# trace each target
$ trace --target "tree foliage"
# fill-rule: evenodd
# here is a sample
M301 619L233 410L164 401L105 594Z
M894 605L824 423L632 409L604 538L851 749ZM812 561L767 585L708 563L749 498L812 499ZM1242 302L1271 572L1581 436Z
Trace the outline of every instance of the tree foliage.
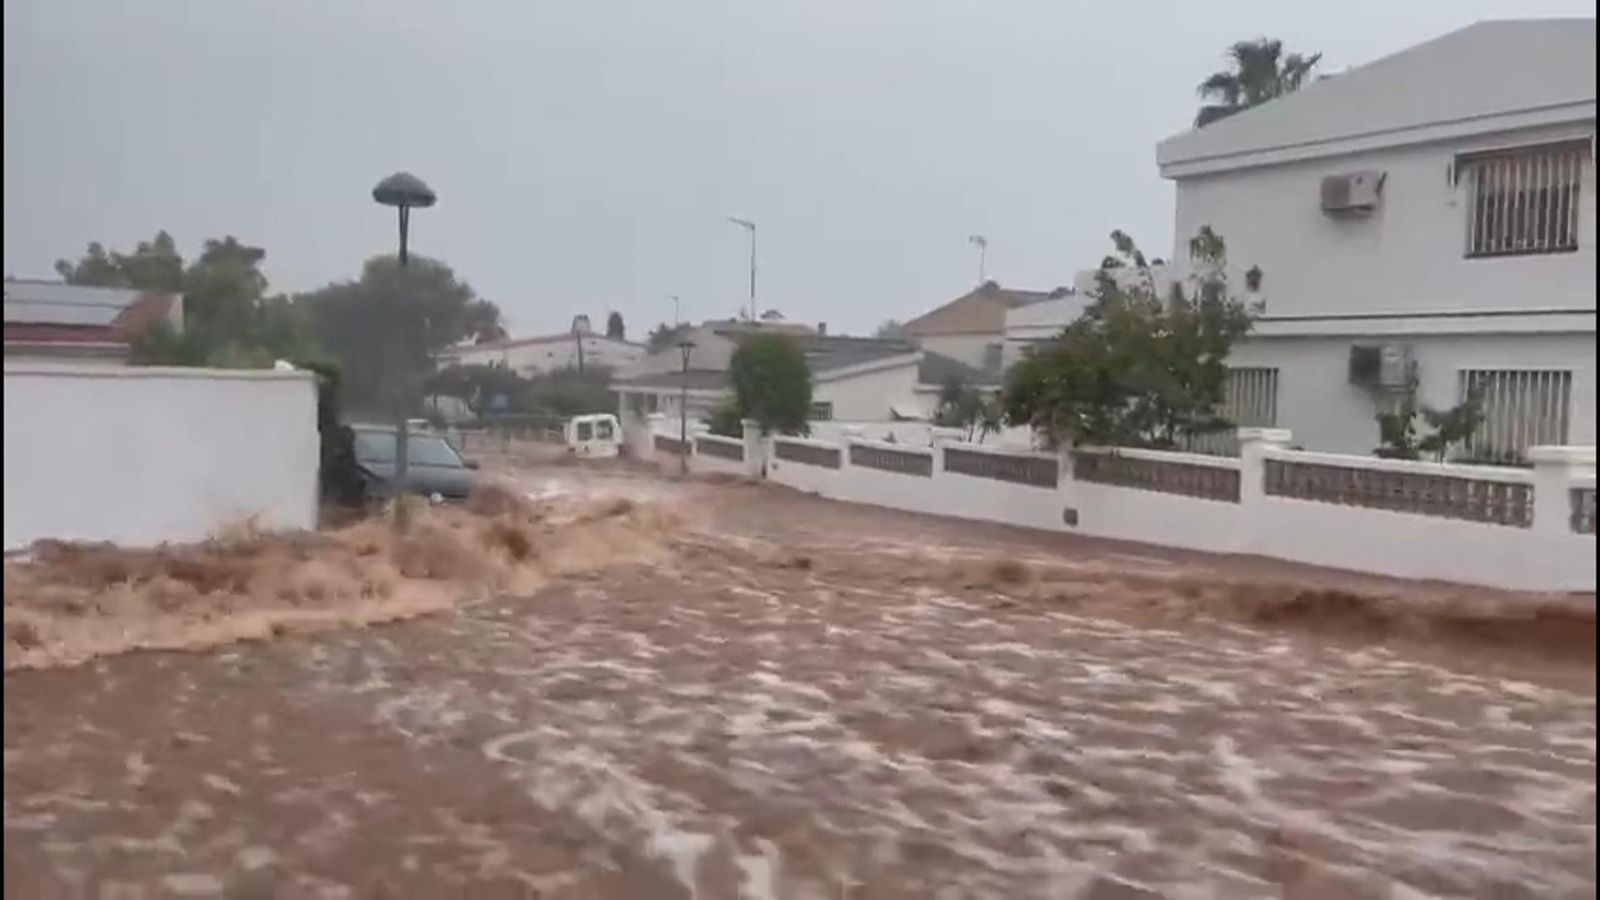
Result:
M1217 413L1223 402L1227 373L1225 362L1233 343L1249 331L1254 311L1228 291L1224 240L1205 227L1189 244L1194 273L1186 285L1174 280L1166 297L1159 296L1156 273L1131 238L1118 230L1111 235L1115 250L1097 272L1093 299L1082 316L1056 337L1034 349L1008 373L1003 403L1010 424L1031 427L1052 444L1176 447L1184 437L1223 429L1231 425Z
M1403 392L1396 398L1395 408L1376 417L1379 428L1380 446L1373 451L1374 455L1383 458L1417 460L1425 454L1438 462L1443 462L1451 450L1471 439L1481 425L1484 417L1481 397L1474 392L1454 407L1439 409L1417 403L1417 380L1412 376ZM1424 434L1418 427L1419 417L1427 430Z
M728 399L715 406L703 420L712 434L734 438L743 438L743 420L736 400Z
M743 337L730 359L729 374L734 390L734 403L739 419L754 419L765 433L803 433L807 432L812 396L812 386L810 370L802 347L792 336L774 333L757 333Z
M933 418L934 424L941 427L966 429L968 442L976 438L979 443L989 434L999 432L1004 425L1005 411L999 398L993 394L981 391L954 377L941 387L939 402Z
M66 283L90 286L132 288L143 290L176 292L183 290L183 261L170 234L162 230L151 240L138 243L134 251L127 254L107 250L100 242L89 242L84 255L75 261L60 259L55 264L56 271Z
M898 339L908 337L904 323L894 319L888 319L879 325L875 331L874 336L878 338L889 339Z
M545 415L564 417L592 413L611 412L616 409L616 399L610 388L612 372L605 366L587 366L582 373L571 367L525 377L504 366L472 364L445 368L429 378L425 386L428 393L457 398L476 416L500 414ZM504 397L504 406L498 406L493 398Z
M187 266L169 233L161 230L152 240L140 242L131 254L112 251L93 241L78 260L58 260L55 267L66 283L182 293L184 310L182 331L162 321L154 324L133 339L132 356L134 363L245 368L270 366L277 359L310 361L321 357L314 332L302 309L285 296L268 297L268 282L261 268L266 251L243 243L233 236L205 241L200 256Z
M653 352L674 346L681 338L689 333L691 327L686 324L671 325L661 323L650 331L647 337L647 345L649 350Z
M611 339L621 341L626 339L626 332L624 320L620 312L613 311L608 314L606 329L606 336Z
M1283 54L1282 40L1263 38L1237 42L1226 52L1231 64L1230 69L1214 73L1199 85L1198 94L1206 101L1197 114L1194 126L1200 127L1299 89L1322 58L1320 53L1305 55L1297 53Z
M358 280L332 284L294 300L305 308L320 340L342 367L346 402L354 406L389 411L414 401L433 368L432 357L446 347L497 332L500 312L493 304L483 300L443 262L413 255L404 267L395 256L385 255L368 260Z

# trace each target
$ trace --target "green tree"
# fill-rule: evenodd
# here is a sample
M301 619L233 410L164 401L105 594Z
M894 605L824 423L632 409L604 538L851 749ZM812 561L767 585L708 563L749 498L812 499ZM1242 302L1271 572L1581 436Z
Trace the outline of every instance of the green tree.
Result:
M85 255L74 261L62 259L55 262L55 269L66 283L90 286L134 288L141 290L178 292L183 289L183 261L170 234L162 229L152 240L138 243L133 253L108 252L100 242L88 243Z
M616 412L618 399L610 386L613 374L609 367L597 365L586 365L582 372L571 366L530 377L525 402L526 412L565 417L594 413Z
M295 305L306 309L320 342L341 365L346 404L371 410L391 411L402 404L414 402L432 371L434 355L448 346L494 333L499 325L499 311L493 304L483 300L443 262L415 256L403 268L394 255L368 259L358 280L332 284L294 299Z
M647 345L649 350L653 352L674 346L681 338L689 333L691 327L685 324L675 325L669 325L665 323L661 323L650 331L647 337Z
M874 336L881 339L901 339L907 337L904 323L894 319L888 319L879 325L875 331Z
M1482 398L1474 392L1454 407L1440 410L1417 402L1417 380L1413 374L1396 400L1394 409L1376 417L1379 428L1380 446L1373 451L1374 455L1383 458L1418 460L1426 454L1438 462L1444 462L1451 449L1469 441L1483 422ZM1418 426L1419 417L1428 430L1421 434Z
M510 411L527 411L530 382L509 368L496 365L468 364L447 367L433 374L426 383L427 393L457 398L475 415L481 416L486 413L493 397L504 396Z
M740 419L754 419L764 432L803 433L807 432L812 396L811 374L802 346L793 338L782 333L750 334L741 340L730 361L729 374L734 390L735 408Z
M1032 428L1053 444L1089 444L1172 448L1187 436L1223 429L1231 424L1215 412L1223 405L1227 371L1225 361L1233 343L1250 330L1254 310L1228 292L1224 240L1204 227L1188 247L1194 268L1191 292L1175 281L1165 298L1158 296L1158 283L1149 262L1126 233L1112 232L1115 253L1104 261L1096 276L1096 290L1084 314L1056 337L1031 351L1009 372L1003 401L1007 422Z
M265 298L268 282L260 267L265 257L264 249L244 244L232 236L205 241L200 257L187 267L170 234L161 230L152 240L140 242L132 253L108 251L98 242L89 243L86 253L76 261L58 260L55 268L67 283L182 293L184 310L181 330L163 321L154 323L133 339L132 356L134 363L231 367L266 367L279 358L304 361L320 357L309 319L285 297Z
M1322 58L1320 53L1305 55L1293 52L1284 57L1282 40L1260 38L1255 40L1235 42L1226 52L1231 64L1230 69L1214 73L1199 85L1198 94L1206 101L1197 114L1194 126L1200 127L1299 89Z
M728 437L739 438L743 436L743 423L736 400L730 399L723 401L713 408L703 420L712 434Z
M941 427L966 429L968 442L975 439L980 443L989 434L998 432L1004 424L1004 409L998 398L991 393L986 393L968 385L958 378L952 378L941 387L939 402L933 418L934 424Z
M606 334L608 338L620 341L625 340L625 324L622 316L619 312L613 311L608 316L606 327Z

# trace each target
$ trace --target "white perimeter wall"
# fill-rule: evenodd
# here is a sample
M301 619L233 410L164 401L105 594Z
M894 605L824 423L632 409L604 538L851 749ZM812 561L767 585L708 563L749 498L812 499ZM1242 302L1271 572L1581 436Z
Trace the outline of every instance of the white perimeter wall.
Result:
M943 453L953 447L998 455L1049 457L975 445L941 444L929 449L861 440L837 442L782 438L788 442L840 451L842 467L834 469L775 458L767 441L767 477L774 482L826 497L911 511L1211 552L1252 554L1396 577L1443 580L1521 590L1594 591L1596 578L1595 537L1569 528L1569 489L1594 484L1592 448L1584 464L1547 470L1491 469L1289 451L1276 446L1251 445L1241 460L1145 450L1117 450L1129 459L1239 470L1242 489L1237 503L1082 481L1072 478L1070 460L1064 457L1057 487L1039 487L944 471ZM1533 527L1517 527L1266 495L1263 486L1264 461L1269 458L1351 468L1475 478L1535 485ZM934 463L931 478L849 464L850 444L929 455ZM1076 513L1076 525L1067 522L1066 511Z
M1253 337L1236 346L1227 363L1236 367L1268 367L1278 369L1277 426L1291 430L1297 442L1307 449L1366 455L1379 445L1373 394L1347 382L1350 346L1360 341L1350 337ZM1378 340L1409 344L1418 366L1420 403L1442 408L1458 403L1460 371L1467 369L1563 369L1573 371L1568 444L1595 445L1596 374L1594 334L1495 334L1386 337Z
M74 367L8 363L4 370L4 544L9 551L42 538L113 542L131 546L199 540L252 517L266 529L302 529L316 526L319 452L314 375L310 373L194 369Z

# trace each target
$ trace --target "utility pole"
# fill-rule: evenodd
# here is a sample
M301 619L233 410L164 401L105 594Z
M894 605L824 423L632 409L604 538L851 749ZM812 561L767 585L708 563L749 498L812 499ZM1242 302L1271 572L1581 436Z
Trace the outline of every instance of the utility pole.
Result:
M571 330L575 339L577 355L577 371L579 376L583 376L584 368L584 339L590 328L588 317L582 313L574 317Z
M695 346L694 342L689 340L682 340L678 344L682 357L680 392L680 474L688 475L688 458L690 449L687 439L687 374L689 370L690 355Z
M727 217L729 221L747 230L750 238L749 283L749 320L753 322L757 321L756 296L757 261L756 250L756 226L753 221L735 217Z
M980 234L974 234L969 237L969 243L978 249L979 259L979 275L978 284L981 285L987 282L986 271L986 256L988 244L987 238Z

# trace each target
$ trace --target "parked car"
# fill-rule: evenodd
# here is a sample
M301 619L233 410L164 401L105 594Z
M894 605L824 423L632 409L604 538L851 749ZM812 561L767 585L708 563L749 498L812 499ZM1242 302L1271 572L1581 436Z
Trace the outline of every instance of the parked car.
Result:
M476 482L477 463L462 458L454 446L440 434L411 432L408 436L407 485L409 492L428 497L436 495L445 499L465 499ZM397 444L395 427L380 425L353 425L355 461L362 474L366 495L370 498L380 498L392 495Z

